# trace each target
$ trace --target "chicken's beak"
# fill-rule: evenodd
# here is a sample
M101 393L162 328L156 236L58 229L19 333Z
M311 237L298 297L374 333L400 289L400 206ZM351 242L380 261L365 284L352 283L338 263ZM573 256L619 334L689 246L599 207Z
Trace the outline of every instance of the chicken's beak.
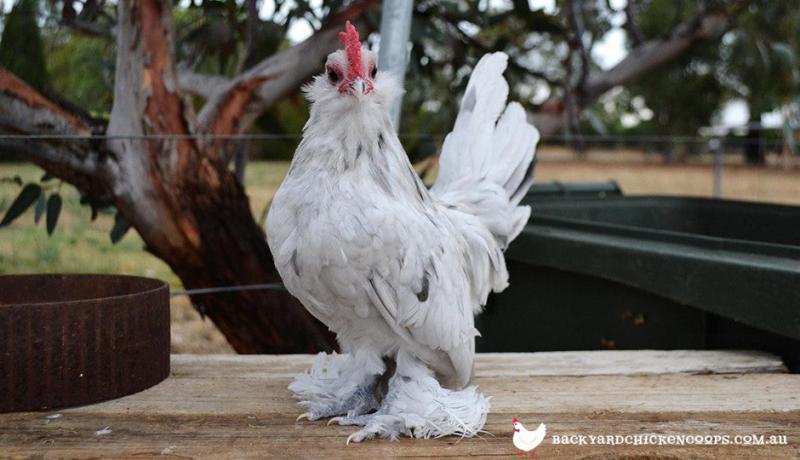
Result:
M367 81L360 77L357 77L349 84L350 92L357 96L361 96L367 94L369 91L369 85Z

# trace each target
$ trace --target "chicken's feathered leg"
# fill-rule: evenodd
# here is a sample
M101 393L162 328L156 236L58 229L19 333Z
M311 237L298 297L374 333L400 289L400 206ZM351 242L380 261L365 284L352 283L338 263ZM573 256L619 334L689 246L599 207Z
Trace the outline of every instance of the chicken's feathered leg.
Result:
M349 396L342 399L327 397L319 397L307 400L301 400L300 404L310 409L297 417L298 421L304 418L312 421L344 414L351 416L365 414L379 407L379 402L375 396L375 390L380 376L373 376L373 378L356 387Z
M308 371L296 376L289 388L307 411L299 416L298 420L305 418L313 420L340 415L356 416L367 413L378 408L380 402L376 391L385 367L382 359L364 354L331 354L319 353Z
M349 436L347 442L358 442L375 437L396 439L403 435L421 438L427 438L451 435L474 436L479 433L485 422L490 406L488 398L477 392L474 385L461 390L450 390L442 387L426 366L414 357L401 351L397 357L397 370L389 381L387 393L379 409L373 414L350 415L333 418L330 422L337 422L341 425L363 426L363 428Z

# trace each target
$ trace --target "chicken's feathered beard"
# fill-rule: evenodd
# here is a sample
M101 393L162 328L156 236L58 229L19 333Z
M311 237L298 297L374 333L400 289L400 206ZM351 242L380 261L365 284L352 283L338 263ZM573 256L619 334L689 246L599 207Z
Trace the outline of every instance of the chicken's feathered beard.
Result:
M301 374L290 387L309 411L303 416L313 419L336 416L340 424L364 426L349 438L358 441L377 435L393 438L403 434L426 437L453 434L472 436L481 431L489 406L487 399L468 386L473 374L475 336L474 315L479 312L490 291L500 291L508 285L503 251L528 220L530 208L517 205L532 181L534 149L539 136L518 104L504 105L509 88L502 76L507 57L502 52L485 56L476 67L465 94L454 130L448 135L441 152L439 178L429 191L415 173L390 121L388 106L401 89L389 75L375 70L375 54L352 43L354 28L342 37L346 48L329 56L325 71L304 89L313 107L288 174L275 196L267 220L268 242L286 287L316 317L336 333L344 355L320 356L309 373ZM385 358L397 364L386 391L379 391L380 378L387 370Z

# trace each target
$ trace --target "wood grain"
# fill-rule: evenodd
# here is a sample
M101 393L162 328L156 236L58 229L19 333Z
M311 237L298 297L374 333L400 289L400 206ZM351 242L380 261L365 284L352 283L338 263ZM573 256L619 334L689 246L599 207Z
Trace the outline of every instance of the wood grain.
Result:
M745 352L625 351L479 355L476 382L493 400L485 435L474 439L402 440L398 442L376 441L345 447L344 440L353 429L316 422L294 423L299 410L286 387L292 375L308 366L311 356L173 356L173 375L154 388L118 400L54 413L19 413L0 416L0 458L86 458L131 457L230 458L301 457L334 458L408 456L423 457L491 457L515 455L511 440L510 419L515 416L530 427L546 422L549 436L536 452L540 458L695 457L797 458L800 454L800 376L787 374L772 355ZM624 435L628 434L757 435L786 435L789 444L753 446L554 445L550 435Z

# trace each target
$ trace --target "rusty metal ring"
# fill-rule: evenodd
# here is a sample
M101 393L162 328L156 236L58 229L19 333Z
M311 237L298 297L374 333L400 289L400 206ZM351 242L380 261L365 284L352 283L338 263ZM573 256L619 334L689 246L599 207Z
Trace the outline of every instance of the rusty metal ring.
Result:
M169 289L163 281L141 277L108 275L12 275L0 276L0 412L36 410L73 406L108 400L137 392L159 383L169 375L170 332Z

